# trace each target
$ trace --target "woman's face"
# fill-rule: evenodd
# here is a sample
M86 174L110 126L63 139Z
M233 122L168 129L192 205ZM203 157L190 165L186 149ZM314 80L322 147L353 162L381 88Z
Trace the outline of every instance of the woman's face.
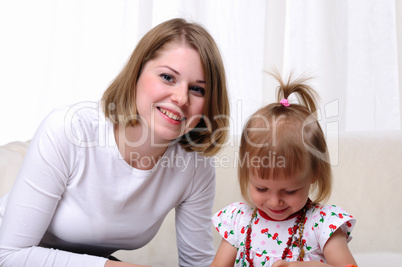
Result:
M138 80L136 90L136 103L140 125L144 134L151 135L155 144L162 144L167 143L192 130L198 123L203 114L205 100L205 96L206 83L203 69L199 54L196 50L181 43L169 43L159 52L159 56L147 62L143 68Z

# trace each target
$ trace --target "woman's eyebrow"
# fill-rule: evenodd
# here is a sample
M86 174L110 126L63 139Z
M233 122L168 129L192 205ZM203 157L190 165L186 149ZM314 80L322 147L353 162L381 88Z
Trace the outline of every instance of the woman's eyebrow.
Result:
M171 67L167 65L162 65L158 67L167 68L171 70L171 71L178 75L180 75L180 73L178 71Z

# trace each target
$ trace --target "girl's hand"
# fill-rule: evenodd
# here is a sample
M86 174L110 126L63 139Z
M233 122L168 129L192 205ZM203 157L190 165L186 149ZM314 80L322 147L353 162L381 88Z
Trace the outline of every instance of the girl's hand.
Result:
M288 267L290 266L290 262L288 262L283 260L279 260L275 262L272 266L273 267Z
M107 260L104 267L150 267L152 266L139 265L128 263L121 262L115 261Z

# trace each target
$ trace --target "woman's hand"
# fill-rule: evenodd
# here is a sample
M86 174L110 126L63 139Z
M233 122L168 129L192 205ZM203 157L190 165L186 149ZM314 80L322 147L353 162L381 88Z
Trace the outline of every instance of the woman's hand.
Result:
M128 263L121 262L115 261L107 260L104 267L149 267L151 266L140 265Z

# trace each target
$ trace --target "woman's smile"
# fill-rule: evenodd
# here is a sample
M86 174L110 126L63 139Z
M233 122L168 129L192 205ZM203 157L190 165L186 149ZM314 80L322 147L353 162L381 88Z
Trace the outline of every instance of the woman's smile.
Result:
M175 124L179 124L183 121L185 121L186 117L185 117L176 111L171 110L163 107L157 107L158 110L170 121Z

